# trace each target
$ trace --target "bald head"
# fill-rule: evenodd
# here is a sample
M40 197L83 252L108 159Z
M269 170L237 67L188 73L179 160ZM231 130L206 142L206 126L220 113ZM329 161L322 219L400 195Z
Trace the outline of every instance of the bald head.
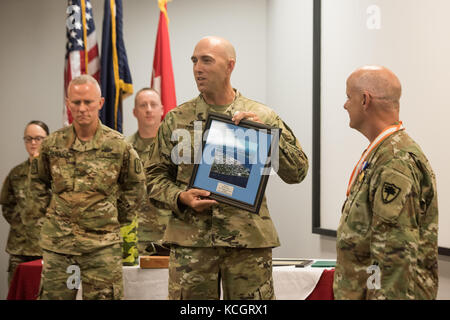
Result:
M401 94L401 85L399 80L395 74L390 70L381 66L364 66L353 72L349 77L347 81L348 86L360 92L368 92L373 100L381 103L391 105L398 108Z
M354 71L347 79L347 100L344 106L349 115L350 121L349 126L359 131L369 139L369 141L373 141L385 128L398 122L399 120L399 101L401 94L401 85L399 80L395 74L387 68L379 66L364 66Z
M210 48L215 51L222 56L226 59L231 59L235 61L236 59L236 53L234 48L232 44L226 39L216 36L208 36L203 38L197 43L196 48L199 46L206 46Z

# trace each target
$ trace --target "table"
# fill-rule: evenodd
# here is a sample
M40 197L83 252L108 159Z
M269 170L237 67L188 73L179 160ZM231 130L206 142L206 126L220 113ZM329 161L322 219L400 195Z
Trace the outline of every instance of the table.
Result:
M330 300L334 299L332 286L334 273L334 269L313 268L273 267L274 288L277 299L282 300ZM129 267L123 266L124 292L124 298L127 300L163 300L167 299L168 280L168 269L142 269L138 267ZM40 277L42 269L42 259L29 262L23 263L18 266L15 272L7 298L9 300L35 300L39 292Z

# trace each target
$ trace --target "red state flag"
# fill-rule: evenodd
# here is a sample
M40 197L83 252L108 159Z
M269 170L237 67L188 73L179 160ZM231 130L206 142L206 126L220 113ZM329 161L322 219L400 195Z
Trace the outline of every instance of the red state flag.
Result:
M163 117L172 109L177 106L176 99L174 78L172 64L168 27L167 4L168 0L158 0L158 4L160 9L160 15L155 48L151 83L151 87L158 91L160 93L161 99L164 109Z

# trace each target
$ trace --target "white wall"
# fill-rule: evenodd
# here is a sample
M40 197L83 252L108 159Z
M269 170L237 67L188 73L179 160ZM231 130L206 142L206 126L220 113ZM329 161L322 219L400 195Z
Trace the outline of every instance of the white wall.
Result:
M193 79L190 59L195 43L204 35L215 34L231 39L237 50L237 64L232 79L233 84L248 97L267 104L277 111L295 133L311 161L312 137L312 0L175 0L168 5L170 21L170 34L178 104L198 95ZM0 69L3 75L0 79L0 92L2 99L0 105L0 138L4 153L1 159L0 180L4 179L11 168L27 157L22 143L23 127L31 119L42 119L54 130L61 126L62 112L62 86L65 45L65 1L57 0L23 1L2 1L0 13ZM276 175L270 178L267 193L270 210L281 240L281 247L274 250L274 257L298 257L335 258L335 239L311 234L311 177L312 171L300 185L286 185ZM124 36L135 90L149 84L158 17L157 1L126 0L124 10ZM9 228L4 219L0 219L0 299L6 297L7 291L6 281L7 254L1 248L5 248ZM441 298L450 298L450 259L440 258ZM129 136L137 127L131 114L132 97L124 101L124 133ZM92 0L98 40L100 45L103 10L103 0Z
M267 87L267 104L274 109L295 133L310 161L310 169L306 178L300 185L287 185L277 176L271 176L266 193L268 197L269 208L279 234L282 246L274 250L274 255L280 257L312 257L335 258L335 240L311 234L312 224L312 196L311 191L312 169L312 38L313 9L312 1L306 1L286 0L282 1L273 0L268 2L267 43L267 64L268 68Z

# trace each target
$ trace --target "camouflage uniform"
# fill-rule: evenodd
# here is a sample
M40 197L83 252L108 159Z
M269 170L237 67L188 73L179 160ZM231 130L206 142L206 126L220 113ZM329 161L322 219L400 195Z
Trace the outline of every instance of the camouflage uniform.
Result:
M37 193L42 204L40 207L37 199L32 200L27 193L27 186L30 167L30 160L27 160L12 169L4 182L1 193L0 200L2 207L3 216L10 225L10 230L7 243L6 250L10 255L8 270L8 282L11 282L15 270L18 264L38 259L42 257L42 250L39 245L39 238L41 228L45 214L45 208L50 198L50 190L46 188L39 189L40 185L34 185L33 188Z
M64 268L55 267L78 261L83 283L83 298L122 298L122 275L120 226L132 222L137 208L145 195L144 175L139 157L133 148L123 138L119 133L103 125L99 122L98 127L94 136L90 141L82 142L76 136L73 126L64 127L50 135L42 144L39 158L34 160L31 171L33 180L40 181L52 187L53 194L42 229L40 243L44 251L44 266L41 284L41 298L48 299L72 297L70 291L63 283L69 276ZM89 292L89 288L94 288L98 293Z
M150 200L146 198L142 207L138 213L138 250L140 255L168 255L168 250L163 245L162 239L171 213L170 209L155 207ZM138 132L137 132L126 139L129 143L131 143L138 154L143 164L149 161L155 138L150 138L144 139L140 137Z
M172 212L163 240L171 244L171 256L169 268L169 298L174 299L193 296L208 299L218 299L217 295L209 295L208 292L217 292L218 283L210 283L217 289L201 289L201 283L210 277L217 279L218 269L210 269L211 274L206 274L204 269L194 269L203 263L202 257L211 257L211 251L215 250L215 259L220 268L221 276L230 282L223 282L224 292L230 292L229 299L258 298L269 299L274 298L273 291L271 267L271 249L280 245L277 233L270 217L265 195L258 215L221 203L201 213L197 213L190 208L180 209L177 202L179 194L186 190L195 164L173 164L170 154L179 141L171 141L172 132L176 129L187 129L191 134L191 151L193 161L194 121L201 121L203 130L209 110L232 115L237 111L250 111L256 113L264 124L282 129L279 144L279 167L278 174L287 184L299 183L306 175L308 167L308 160L295 136L285 123L268 107L246 98L236 91L235 101L228 106L210 106L200 96L172 110L168 113L160 126L150 161L145 165L150 198L157 202L161 202L171 208ZM228 255L230 264L236 262L231 257L237 248L258 249L258 250L241 250L240 260L254 261L251 265L242 266L234 270L232 274L241 274L241 279L248 280L239 282L243 289L234 296L232 289L235 277L226 274L230 268L226 261ZM257 289L265 288L266 295L262 296L255 293ZM196 250L195 256L185 253L187 249ZM184 283L176 282L183 277ZM203 290L194 294L192 290ZM228 252L222 249L228 247Z
M337 234L337 262L334 281L334 294L336 299L436 299L438 284L438 255L437 248L438 216L437 195L435 177L428 161L420 148L402 129L388 137L367 156L368 165L357 177L344 204ZM377 287L377 276L380 280Z
M250 249L244 248L217 247L209 248L181 247L176 246L171 251L169 271L170 282L169 287L170 299L183 300L191 300L214 299L220 296L218 283L222 280L223 294L223 299L230 300L240 299L249 300L266 300L275 298L272 277L272 253L270 248L254 248ZM192 267L192 272L185 273L179 271L187 266Z

